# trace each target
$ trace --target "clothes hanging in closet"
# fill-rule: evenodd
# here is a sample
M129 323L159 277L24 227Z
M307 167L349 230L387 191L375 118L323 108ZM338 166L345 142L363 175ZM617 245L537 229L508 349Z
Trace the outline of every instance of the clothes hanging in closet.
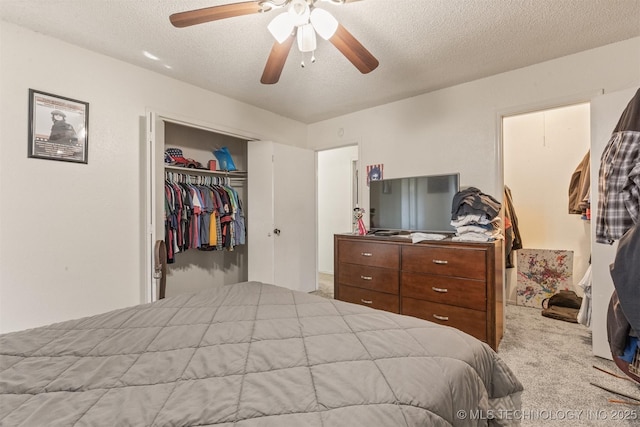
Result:
M599 183L598 187L599 195L596 229L596 242L610 244L619 239L638 221L640 212L640 88L624 110L602 154L599 172Z
M574 171L570 180L568 194L568 213L581 215L585 219L590 219L590 150L589 150Z
M505 268L514 268L515 266L513 262L513 251L523 248L522 240L518 225L518 220L513 203L510 187L504 185L504 214L505 222L504 226L505 232Z
M216 178L205 184L195 184L188 182L190 178L186 178L187 182L177 182L171 179L165 180L165 240L167 248L167 263L173 263L175 254L190 249L195 249L207 251L216 250L233 250L234 246L246 244L246 234L244 214L241 201L236 190L227 184L223 184Z
M588 267L580 282L576 285L583 289L583 296L581 306L577 316L577 322L585 326L590 327L591 325L592 301L592 266L590 263Z

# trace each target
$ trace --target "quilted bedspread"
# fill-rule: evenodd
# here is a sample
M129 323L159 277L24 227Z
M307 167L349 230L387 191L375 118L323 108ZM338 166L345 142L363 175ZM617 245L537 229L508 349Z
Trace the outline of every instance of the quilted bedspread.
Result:
M470 426L518 424L510 416L500 416L519 409L521 384L489 346L455 329L416 319L256 282L245 282L193 294L183 295L90 317L0 336L0 426L252 426L305 427Z

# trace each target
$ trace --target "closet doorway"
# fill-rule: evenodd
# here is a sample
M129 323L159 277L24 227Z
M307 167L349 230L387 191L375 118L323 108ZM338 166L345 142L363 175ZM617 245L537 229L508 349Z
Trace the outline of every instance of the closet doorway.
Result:
M174 116L147 110L145 186L146 212L144 219L144 248L145 270L143 279L142 300L151 302L158 298L158 281L154 274L154 247L157 240L165 240L165 204L167 196L174 198L165 188L167 168L179 175L196 175L195 184L211 185L197 177L221 174L231 185L241 199L246 233L242 244L242 225L233 226L233 249L223 241L222 250L212 250L191 249L176 254L176 261L168 268L166 297L193 292L247 280L256 280L306 292L315 289L316 249L314 219L315 198L313 190L314 184L314 151L263 140L260 136L222 126ZM178 148L185 157L191 157L205 165L214 156L213 150L227 145L237 171L213 171L165 166L165 149ZM184 227L191 233L202 229ZM228 227L226 237L232 236ZM296 221L288 220L295 214Z
M172 249L167 253L166 284L166 297L197 292L209 288L247 280L249 269L247 236L234 232L246 225L248 180L247 175L247 138L219 130L208 124L193 122L149 111L148 124L147 178L146 187L148 240L146 250L147 267L145 297L149 303L158 297L157 283L153 275L155 241L162 240ZM208 170L208 161L215 159L213 150L226 146L237 170L230 172L221 171L216 163L216 171ZM165 164L165 154L169 149L188 159L193 159L200 163L197 169ZM212 217L213 203L228 212L236 211L222 222L220 212ZM166 218L168 205L171 211L172 237L167 239ZM201 216L206 212L208 217Z
M571 287L579 296L583 293L578 284L588 269L591 249L590 221L583 214L569 214L568 198L571 176L588 153L591 145L590 128L590 103L587 102L503 117L502 122L504 185L510 189L518 223L518 227L524 249L573 251L573 262ZM511 268L506 268L506 303L516 304L518 285L517 258L518 250L511 258Z
M318 289L322 291L333 292L334 256L334 234L353 231L353 210L358 202L358 144L316 152L317 178L316 190L317 198L317 215Z

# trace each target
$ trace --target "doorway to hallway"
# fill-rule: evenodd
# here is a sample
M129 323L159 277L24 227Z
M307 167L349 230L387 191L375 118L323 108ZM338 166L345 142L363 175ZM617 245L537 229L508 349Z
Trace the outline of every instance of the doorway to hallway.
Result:
M332 290L334 267L333 259L334 251L333 242L334 234L345 233L353 231L353 210L358 202L358 145L351 145L332 149L324 150L316 152L317 166L317 181L316 185L317 203L317 247L318 259L317 265L318 281L318 289L326 288Z

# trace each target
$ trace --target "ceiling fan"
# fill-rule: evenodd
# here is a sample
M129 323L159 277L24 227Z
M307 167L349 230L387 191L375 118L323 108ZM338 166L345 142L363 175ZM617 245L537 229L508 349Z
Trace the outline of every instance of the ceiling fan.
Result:
M316 3L323 1L340 4L353 2L358 0L258 0L234 3L175 13L170 16L170 22L176 27L181 28L208 22L250 14L266 12L276 9L286 9L272 19L267 28L276 40L273 45L261 78L262 84L273 84L278 82L285 63L292 46L296 38L300 52L312 52L311 61L315 62L313 52L316 48L316 34L329 41L363 74L373 71L379 64L378 60L345 28L326 10L316 7Z

